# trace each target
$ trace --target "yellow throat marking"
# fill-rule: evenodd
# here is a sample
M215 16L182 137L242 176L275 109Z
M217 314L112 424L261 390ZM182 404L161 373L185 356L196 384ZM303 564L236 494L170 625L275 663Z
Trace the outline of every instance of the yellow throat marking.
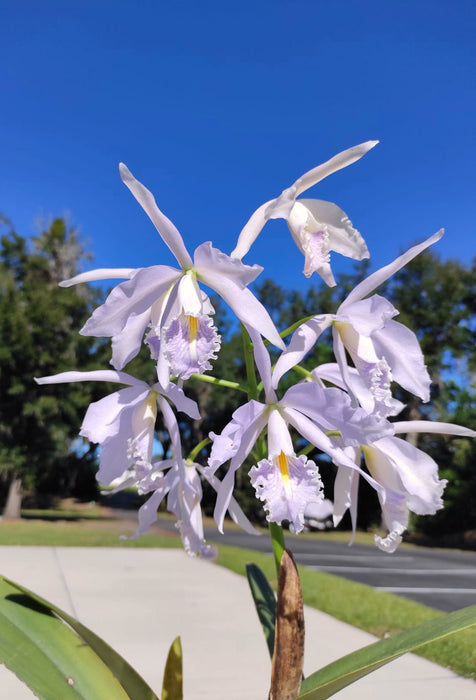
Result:
M198 318L194 316L189 315L188 317L189 335L190 351L192 359L196 359L196 342L198 331Z
M285 486L288 486L290 477L289 474L288 461L286 456L282 450L277 458L277 461L280 472Z

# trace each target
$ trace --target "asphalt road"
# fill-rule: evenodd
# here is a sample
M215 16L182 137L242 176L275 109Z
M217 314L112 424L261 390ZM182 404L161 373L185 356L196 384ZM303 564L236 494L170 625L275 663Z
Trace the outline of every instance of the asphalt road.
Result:
M325 541L316 532L314 537L292 537L288 541L296 561L312 569L323 571L372 586L379 590L391 592L445 612L450 612L476 603L476 552L466 552L418 547L401 547L393 554L387 554L371 546L356 544L350 546L345 543ZM228 530L222 536L210 527L205 533L206 540L271 553L270 540L267 536L254 537L240 531Z
M292 551L295 559L299 564L371 586L415 601L444 612L451 612L476 603L476 552L427 548L407 545L400 546L394 554L387 554L370 545L354 544L350 546L345 542L325 541L317 531L313 536L292 536L287 539L287 544ZM269 536L253 536L237 529L228 529L225 524L225 532L222 536L215 527L205 527L205 539L210 542L225 544L272 554ZM156 527L176 532L173 520L161 518L160 513ZM129 519L137 517L135 511L116 510L116 514Z

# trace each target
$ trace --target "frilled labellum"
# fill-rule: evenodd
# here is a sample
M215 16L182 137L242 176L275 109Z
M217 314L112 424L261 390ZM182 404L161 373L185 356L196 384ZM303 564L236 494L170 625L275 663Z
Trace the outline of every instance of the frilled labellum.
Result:
M319 502L323 500L322 483L316 464L305 456L286 455L282 450L280 454L270 459L261 460L257 466L252 467L249 474L251 482L256 491L257 497L264 502L264 507L267 512L267 521L281 523L285 520L291 522L296 533L302 531L304 526L304 511L309 502Z

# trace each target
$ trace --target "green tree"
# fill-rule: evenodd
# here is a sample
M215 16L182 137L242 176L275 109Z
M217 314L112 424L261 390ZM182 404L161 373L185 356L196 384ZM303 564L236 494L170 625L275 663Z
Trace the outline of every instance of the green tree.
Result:
M76 230L68 226L63 219L57 219L30 242L16 233L5 218L2 222L6 233L1 237L0 258L0 473L5 487L9 489L6 512L10 516L18 516L23 487L38 493L71 488L79 474L79 466L91 461L91 452L82 456L71 449L85 408L92 396L87 387L76 385L38 388L33 378L73 369L88 369L103 362L104 346L78 334L78 330L91 311L97 296L93 289L84 287L65 289L58 288L59 281L76 273L85 255Z

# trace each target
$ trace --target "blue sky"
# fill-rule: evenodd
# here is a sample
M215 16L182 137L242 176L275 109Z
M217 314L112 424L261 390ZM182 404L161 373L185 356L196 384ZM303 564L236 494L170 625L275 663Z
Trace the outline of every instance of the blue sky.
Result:
M368 242L374 268L391 260L404 249L444 226L447 234L437 248L441 255L470 262L476 253L474 224L475 102L475 54L476 6L472 0L445 1L295 0L136 2L84 0L80 3L0 1L1 103L0 209L23 235L34 234L39 216L46 219L69 212L94 254L94 267L143 266L173 261L154 228L118 177L117 164L122 160L155 195L160 208L177 224L190 251L207 239L229 254L242 226L257 206L280 193L302 173L344 149L372 138L382 142L363 159L319 184L307 195L333 201L343 208ZM305 288L301 258L282 222L270 222L244 261L263 265L267 275L289 288ZM350 271L351 263L334 256L334 270Z

